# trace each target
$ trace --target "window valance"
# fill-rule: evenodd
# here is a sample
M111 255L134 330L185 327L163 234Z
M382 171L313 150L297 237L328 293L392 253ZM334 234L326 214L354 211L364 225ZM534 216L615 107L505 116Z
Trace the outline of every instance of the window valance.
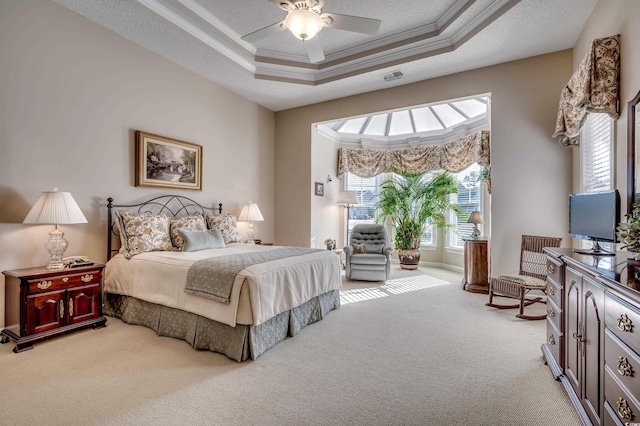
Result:
M552 137L559 137L560 145L571 146L579 144L579 134L589 112L600 113L605 113L615 119L619 118L619 92L620 34L594 40L590 49L578 68L562 91L555 131Z
M454 173L463 170L474 162L484 166L490 166L490 156L489 131L483 130L441 145L393 150L383 150L340 148L338 152L338 168L337 175L340 179L345 172L350 172L362 177L372 177L385 172L402 171L412 173L417 173L443 169Z

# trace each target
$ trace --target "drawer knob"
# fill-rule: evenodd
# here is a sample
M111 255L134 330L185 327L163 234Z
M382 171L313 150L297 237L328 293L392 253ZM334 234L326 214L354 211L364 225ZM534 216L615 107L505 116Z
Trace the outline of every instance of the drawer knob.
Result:
M62 281L65 283L69 281L69 278L68 277L64 277L63 279L62 277Z
M548 285L548 290L550 295L553 296L555 295L555 287L552 285Z
M50 287L52 285L52 281L42 281L36 284L39 289L46 289Z
M555 312L553 308L549 308L547 311L548 316L553 317L555 316Z
M621 419L626 420L630 420L633 418L633 414L631 409L627 401L621 397L619 397L617 403L617 412Z
M92 279L93 281L93 275L87 274L81 277L81 281L85 282L86 283L91 281Z
M622 376L629 376L629 377L633 376L633 369L627 358L625 357L620 356L617 362L617 369L618 373Z
M628 314L622 314L617 320L617 326L620 331L625 332L631 332L633 327L633 325L631 319L626 315Z
M551 345L555 345L556 343L555 338L553 334L550 334L548 339L548 343Z
M556 265L554 264L549 264L548 267L548 274L555 274L556 270Z

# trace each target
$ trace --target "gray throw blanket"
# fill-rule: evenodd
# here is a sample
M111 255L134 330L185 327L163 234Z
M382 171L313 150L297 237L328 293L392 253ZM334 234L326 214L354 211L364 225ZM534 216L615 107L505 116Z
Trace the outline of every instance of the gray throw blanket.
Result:
M265 251L243 253L225 256L213 257L196 261L188 270L187 279L184 291L189 294L205 297L223 303L230 303L231 292L236 275L250 265L258 264L289 257L298 256L318 251L318 249L314 249L295 247L283 247Z

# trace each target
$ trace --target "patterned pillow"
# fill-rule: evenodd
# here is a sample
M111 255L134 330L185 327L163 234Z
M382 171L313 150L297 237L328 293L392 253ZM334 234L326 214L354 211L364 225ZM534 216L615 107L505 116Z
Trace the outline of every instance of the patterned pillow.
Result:
M230 214L225 214L225 215L206 213L207 226L209 229L220 228L225 244L233 242L242 242L242 237L237 228L236 217Z
M124 248L123 254L125 258L129 259L136 254L153 251L171 251L173 247L170 239L169 230L170 220L165 214L155 215L148 213L139 213L124 211L116 211L116 216L121 234L120 237L122 245Z
M170 233L171 241L174 247L181 251L183 251L184 241L178 230L183 229L194 231L207 231L206 221L202 215L194 215L192 216L174 217L170 218Z
M351 247L352 246L354 250L354 254L362 254L366 253L365 245L364 243L360 244L355 243L351 243Z

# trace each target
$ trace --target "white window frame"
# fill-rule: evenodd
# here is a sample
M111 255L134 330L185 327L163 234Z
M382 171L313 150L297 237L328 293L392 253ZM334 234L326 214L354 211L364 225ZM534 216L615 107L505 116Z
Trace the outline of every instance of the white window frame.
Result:
M589 113L580 134L580 192L591 192L611 190L615 187L615 166L614 162L615 132L614 120L605 113ZM580 248L591 248L593 242L586 240L580 240ZM614 248L612 243L599 243L604 250L612 251Z
M451 252L458 253L464 250L464 245L461 240L462 237L470 235L473 229L473 224L466 224L458 225L457 217L453 211L448 214L448 223L453 223L456 225L446 231L445 249ZM473 172L481 173L483 167L475 163L461 172L455 173L450 173L457 179L459 175L464 175ZM478 180L477 187L480 195L476 210L483 211L484 200L485 194L480 180ZM448 201L457 203L458 194L451 194ZM466 205L477 204L475 203L459 203ZM479 225L481 232L483 225ZM473 170L469 169L473 166ZM459 238L455 238L458 234ZM456 242L460 242L460 244L456 244Z

